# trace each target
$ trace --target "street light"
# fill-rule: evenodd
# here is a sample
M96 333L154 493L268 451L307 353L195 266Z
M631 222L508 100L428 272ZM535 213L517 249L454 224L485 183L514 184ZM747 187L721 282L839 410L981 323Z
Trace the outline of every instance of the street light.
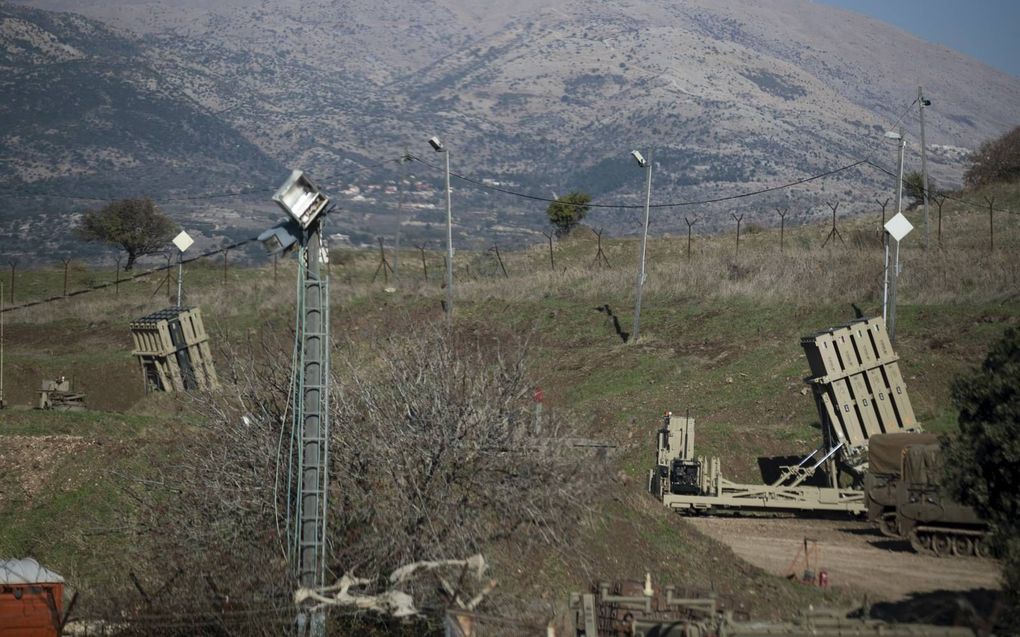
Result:
M645 278L645 270L646 248L649 224L650 199L652 170L652 163L646 160L639 151L633 149L631 153L638 165L646 171L646 199L645 204L643 233L641 245L640 264L636 285L636 300L632 334L632 338L635 343L639 339L640 315L643 285ZM651 157L651 150L648 155Z
M450 178L450 151L437 136L433 136L428 141L434 151L445 154L445 177L447 220L447 236L446 301L446 317L448 321L452 321L453 305L453 255L452 232L452 208Z
M259 240L270 254L276 255L299 245L298 273L300 289L297 300L298 328L297 359L300 369L294 371L298 382L293 398L293 425L298 442L298 460L288 470L294 477L297 493L290 516L293 523L289 529L287 552L300 587L319 589L325 585L325 543L327 516L329 425L329 315L328 274L321 266L326 261L321 239L322 221L329 210L329 199L301 170L295 170L271 198L288 214L288 218L260 234ZM296 626L299 634L320 637L325 636L325 615L324 610L302 606L298 611Z
M901 129L900 132L887 131L884 136L888 139L898 141L898 170L897 193L897 214L902 214L903 173L904 167L904 153L906 142ZM888 323L889 319L888 311L890 282L889 273L889 251L888 232L884 232L883 238L885 249L884 285L883 302L883 320ZM898 255L898 241L897 243L897 257ZM895 279L893 284L895 288Z

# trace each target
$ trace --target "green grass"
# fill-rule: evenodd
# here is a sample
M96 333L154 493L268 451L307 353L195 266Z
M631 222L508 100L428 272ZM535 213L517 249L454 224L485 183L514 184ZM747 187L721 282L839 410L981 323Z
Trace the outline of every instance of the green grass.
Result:
M758 480L758 455L798 455L819 445L818 415L803 380L809 373L799 338L851 319L853 301L873 316L881 311L881 247L819 249L827 227L787 227L787 254L779 255L777 231L766 230L742 240L740 262L733 262L731 236L695 236L693 259L686 261L686 238L651 240L651 270L644 297L640 341L624 343L600 307L609 304L623 331L631 332L636 240L605 240L612 270L591 269L595 241L580 235L557 244L557 272L550 272L546 245L502 254L511 278L505 280L488 254L459 253L454 328L467 338L495 346L526 337L531 346L530 370L546 394L546 407L577 422L582 434L615 445L607 477L626 476L627 483L586 495L594 509L592 526L579 529L576 541L587 555L587 566L549 555L538 571L509 576L508 589L561 598L599 578L640 578L650 569L664 583L694 582L706 588L768 590L760 603L787 611L805 604L837 600L751 569L641 493L654 456L652 441L664 411L689 412L697 419L696 453L720 456L726 478ZM130 536L115 530L131 505L124 498L123 474L138 469L142 450L159 443L162 429L172 423L201 426L184 401L141 394L123 413L0 411L0 446L7 436L77 436L104 443L59 459L30 505L0 500L0 553L36 555L55 570L97 583ZM943 216L944 246L924 253L917 242L905 243L897 348L915 412L929 431L952 432L956 416L949 393L953 377L980 362L988 345L1008 327L1020 325L1020 271L1014 261L1020 237L1016 214L997 217L996 254L987 254L984 237L987 216L947 203ZM113 289L7 314L5 391L25 404L37 393L40 373L97 372L116 393L135 380L127 323L167 304L165 295L152 296L160 274ZM428 253L430 282L422 282L417 252L401 253L402 278L396 293L384 293L382 282L371 283L377 251L334 251L331 265L334 336L356 344L441 319L441 254ZM225 287L218 260L189 265L184 281L191 299L202 308L217 357L265 334L289 346L293 321L294 267L281 261L278 281L273 282L271 266L230 266ZM43 298L62 291L62 269L18 270L18 299ZM872 236L876 218L840 221L846 235ZM110 270L75 269L73 281L110 280ZM1020 186L996 190L1004 206L1020 206Z

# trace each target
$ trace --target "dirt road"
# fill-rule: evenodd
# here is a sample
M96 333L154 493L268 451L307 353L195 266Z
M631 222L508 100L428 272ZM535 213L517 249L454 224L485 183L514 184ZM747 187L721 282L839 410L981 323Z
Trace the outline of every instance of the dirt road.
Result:
M919 555L911 551L909 544L884 537L865 523L833 520L726 518L689 518L690 523L703 532L730 546L739 557L773 574L784 576L791 572L791 564L800 549L800 563L792 569L799 574L804 571L803 554L804 538L815 538L819 548L820 568L828 570L830 586L848 589L873 601L893 601L906 598L912 593L945 590L955 591L982 588L999 589L999 564L992 560L973 558L938 558Z

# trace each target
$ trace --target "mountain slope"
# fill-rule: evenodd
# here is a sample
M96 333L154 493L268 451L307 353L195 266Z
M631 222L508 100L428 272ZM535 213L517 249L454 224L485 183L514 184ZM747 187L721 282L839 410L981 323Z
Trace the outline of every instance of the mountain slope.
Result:
M396 177L396 164L384 162L405 152L426 153L425 138L439 133L452 148L455 171L500 180L543 196L581 186L603 201L639 204L642 179L627 156L630 148L652 149L657 160L654 201L698 200L774 186L871 157L891 168L896 148L883 143L882 133L901 119L908 132L908 170L917 167L917 109L908 107L921 84L934 103L927 112L930 169L938 185L951 186L959 182L966 152L1020 121L1020 80L870 18L804 0L746 3L733 0L674 3L663 0L519 2L495 8L480 0L402 0L384 5L368 2L232 0L207 8L196 2L164 4L152 0L25 0L34 6L78 11L139 35L144 58L177 93L193 98L278 161L330 177L328 186L381 184ZM892 192L887 174L865 166L768 196L719 205L662 210L652 231L684 230L683 214L709 216L703 228L722 227L735 207L754 216L782 204L799 221L828 212L822 202L841 200L840 213L865 210ZM543 225L543 205L458 188L459 206L485 220L478 228L463 220L462 238L479 238L495 218L525 234ZM348 198L343 230L377 235L392 228L396 196L367 202ZM636 230L639 215L597 210L591 222L618 233ZM439 174L419 165L416 170L438 186ZM423 225L432 218L423 209L413 219Z
M138 43L98 23L78 16L4 6L0 8L0 93L0 137L5 161L0 164L0 193L23 205L36 206L35 193L99 199L147 195L170 198L183 189L239 189L260 186L280 173L280 165L202 106L182 96L153 69L145 65ZM19 214L18 205L5 207L8 214Z

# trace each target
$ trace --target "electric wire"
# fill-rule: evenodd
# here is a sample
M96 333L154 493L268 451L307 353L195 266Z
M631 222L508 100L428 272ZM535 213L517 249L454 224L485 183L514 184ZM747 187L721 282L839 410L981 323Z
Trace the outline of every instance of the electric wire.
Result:
M746 192L700 200L693 200L654 204L648 206L653 209L661 209L717 203L745 198L785 189L813 181L849 170L868 162L865 158L833 169L779 185ZM512 190L485 183L481 180L452 172L451 176L484 189L491 190L520 198L549 203L560 202L557 199L530 194ZM598 203L587 203L587 207L591 208L614 209L644 209L644 204ZM435 169L440 169L439 166L414 155L407 155L408 158Z
M983 211L989 211L988 205L968 200L957 196L951 192L947 191L935 190L929 188L928 192L929 198L938 197L943 197L949 200L977 208ZM869 165L878 170L892 177L898 178L898 174L871 160L866 160ZM992 212L1014 213L1009 209L991 207ZM923 196L924 191L923 187L919 187ZM907 181L905 177L902 182L907 185Z

